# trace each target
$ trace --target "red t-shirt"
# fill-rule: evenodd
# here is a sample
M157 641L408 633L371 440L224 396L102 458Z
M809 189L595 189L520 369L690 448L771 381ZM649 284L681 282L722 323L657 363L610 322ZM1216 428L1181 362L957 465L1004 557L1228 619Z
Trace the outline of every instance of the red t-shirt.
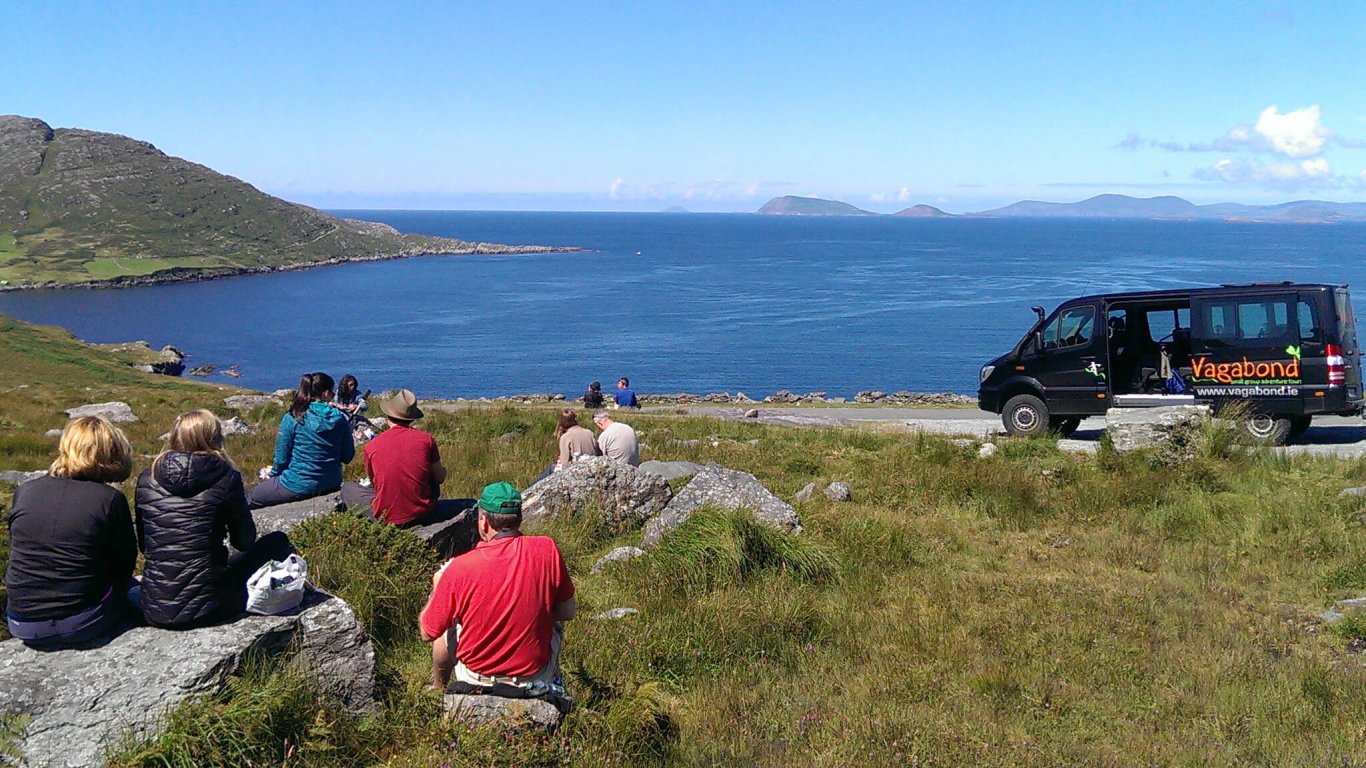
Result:
M435 440L427 433L407 426L391 425L388 429L370 441L364 449L365 467L375 489L375 496L372 506L373 516L395 525L402 525L430 512L435 508L436 498L432 489L431 465L441 459Z
M419 619L424 636L436 637L457 623L461 627L454 655L471 670L484 675L533 676L550 662L553 627L552 607L573 597L575 590L562 557L553 539L542 536L515 536L478 543L474 549L456 558L444 571Z

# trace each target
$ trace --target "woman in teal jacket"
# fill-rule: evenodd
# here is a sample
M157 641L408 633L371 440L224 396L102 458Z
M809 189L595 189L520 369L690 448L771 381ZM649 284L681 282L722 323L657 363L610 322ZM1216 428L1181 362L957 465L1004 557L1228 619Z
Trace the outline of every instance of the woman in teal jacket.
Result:
M354 459L355 450L347 415L329 403L333 397L334 381L328 374L317 372L302 377L289 412L282 417L270 476L248 493L248 506L253 509L311 498L337 490L342 484L343 465Z

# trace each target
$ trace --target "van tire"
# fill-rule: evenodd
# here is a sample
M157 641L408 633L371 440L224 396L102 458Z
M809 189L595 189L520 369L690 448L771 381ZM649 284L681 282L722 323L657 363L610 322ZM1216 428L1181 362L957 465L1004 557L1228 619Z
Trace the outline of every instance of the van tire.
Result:
M1003 423L1008 433L1017 436L1031 437L1044 434L1049 428L1050 418L1047 406L1041 399L1033 395L1022 394L1011 398L1007 402L1002 412Z
M1276 446L1283 445L1288 441L1292 428L1292 423L1289 417L1272 414L1254 414L1243 421L1243 430L1253 442L1262 445Z
M1070 416L1068 417L1051 417L1049 420L1049 430L1061 437L1066 438L1072 435L1080 425L1082 417Z
M1291 428L1287 439L1293 441L1303 436L1310 427L1312 419L1310 415L1304 415L1300 416L1290 416Z

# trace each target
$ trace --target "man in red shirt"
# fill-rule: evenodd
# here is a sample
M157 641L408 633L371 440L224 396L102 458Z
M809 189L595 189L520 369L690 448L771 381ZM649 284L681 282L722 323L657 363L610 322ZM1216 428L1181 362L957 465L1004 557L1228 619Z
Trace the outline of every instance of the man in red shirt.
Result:
M424 517L435 511L440 487L447 475L436 444L430 434L412 428L412 423L424 415L411 391L404 389L379 405L390 426L368 443L364 450L364 464L372 486L365 487L353 482L344 483L341 491L342 501L349 508L369 507L374 518L401 527L422 523Z
M453 673L456 680L481 689L506 684L526 689L529 695L563 694L558 662L564 622L575 617L574 586L553 538L521 535L521 494L511 485L502 481L485 487L477 503L479 543L470 551L447 562L433 577L433 591L419 618L422 639L432 643L433 687L445 691Z

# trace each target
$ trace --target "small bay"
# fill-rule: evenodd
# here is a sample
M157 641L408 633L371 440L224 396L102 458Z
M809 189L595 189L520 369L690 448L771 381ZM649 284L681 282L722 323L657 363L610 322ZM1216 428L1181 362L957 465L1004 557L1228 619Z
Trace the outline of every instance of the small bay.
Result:
M241 365L241 384L266 390L292 386L303 371L353 372L367 389L410 387L423 396L488 396L518 392L579 393L589 381L629 376L640 392L744 391L758 397L781 388L849 396L862 389L973 392L978 366L1016 341L1033 319L1028 307L1089 293L1273 280L1353 284L1358 307L1366 300L1366 224L1312 225L1073 219L912 219L889 217L773 217L733 214L340 211L341 215L390 223L403 231L496 243L582 246L592 252L499 256L433 256L201 282L123 289L0 293L0 311L29 322L62 325L89 342L145 339L155 345L173 344L193 355L188 364Z

